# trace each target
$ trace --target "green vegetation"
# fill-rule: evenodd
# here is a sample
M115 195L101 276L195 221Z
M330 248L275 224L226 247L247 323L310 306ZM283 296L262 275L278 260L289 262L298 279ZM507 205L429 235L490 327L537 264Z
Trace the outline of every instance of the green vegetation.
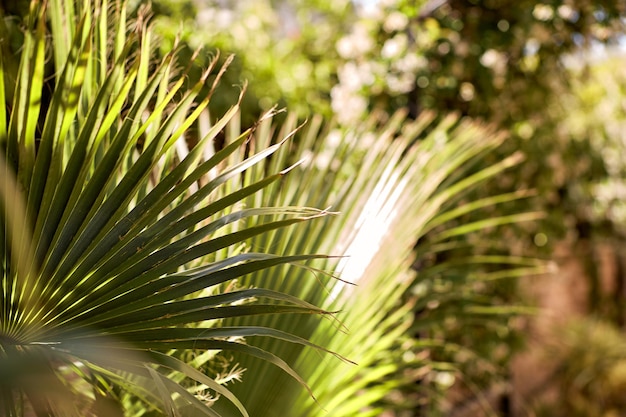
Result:
M582 59L589 50L621 41L625 12L612 2L381 1L367 9L347 0L235 1L155 0L152 9L140 0L35 0L2 6L0 24L0 96L6 107L0 115L1 182L0 413L7 416L381 416L444 416L459 402L478 401L487 415L499 415L484 391L502 385L507 392L510 359L524 342L515 321L532 311L518 293L517 278L544 273L554 243L561 241L572 247L601 239L621 246L624 228L622 137L624 80L619 59L600 61ZM618 265L613 293L605 293L601 268L588 258L588 309L600 319L573 326L553 352L560 364L551 381L563 394L563 402L534 404L546 415L605 415L619 409L622 378L623 272ZM593 403L605 386L610 388L599 405Z
M608 322L586 319L570 323L558 335L561 343L550 346L546 353L559 359L550 381L555 384L558 390L557 400L552 403L543 403L539 400L535 405L538 416L604 416L619 415L625 405L622 394L626 381L626 340L622 331Z
M504 135L454 115L437 124L430 113L410 122L400 113L381 123L380 114L371 116L364 126L343 132L335 127L320 133L317 118L303 133L296 147L270 161L265 170L285 164L289 159L304 159L302 166L278 185L278 191L248 204L299 205L309 203L339 211L338 215L317 222L279 231L273 237L260 236L252 240L252 247L274 247L289 256L300 251L341 255L343 259L330 259L314 263L317 270L334 270L344 282L320 276L318 283L304 281L307 270L290 271L277 277L268 270L241 282L250 285L260 282L274 290L288 293L336 313L341 325L330 321L314 322L303 316L288 319L252 317L226 321L233 324L270 326L301 336L357 362L343 364L332 358L323 358L309 348L294 349L279 341L262 341L264 348L276 352L310 383L317 402L289 378L252 358L236 356L236 361L248 369L241 384L233 385L233 390L255 416L378 415L386 408L413 410L416 406L437 409L440 387L461 376L459 361L450 361L448 353L470 355L466 362L478 363L483 372L496 373L486 360L465 347L450 343L444 335L447 328L481 328L486 321L505 329L509 317L521 309L486 298L479 288L483 283L544 269L539 261L501 256L470 256L432 265L427 258L436 254L452 254L462 243L456 237L507 222L535 220L539 214L530 213L449 227L452 221L468 213L529 196L523 192L459 204L464 195L520 161L520 154L513 155L500 163L472 175L459 174L502 143ZM256 381L274 381L266 390L245 382L247 376ZM414 252L415 241L430 232L434 235ZM296 125L295 114L281 127L289 131ZM417 262L423 263L418 273L410 268ZM456 268L463 268L464 278L458 278ZM414 396L394 399L407 391Z
M268 328L219 325L227 317L261 314L329 314L321 309L287 295L263 289L238 288L231 281L258 270L322 257L318 255L277 256L245 250L245 242L253 236L325 215L323 211L302 207L241 206L241 201L285 176L285 170L265 174L244 188L231 180L280 148L280 144L250 154L238 164L225 164L230 155L239 151L253 133L249 130L218 152L202 154L238 110L237 104L215 121L192 150L186 149L183 134L201 115L212 96L197 97L213 67L209 68L196 87L181 91L185 74L173 66L173 53L158 63L151 60L152 34L139 14L127 31L126 10L118 4L68 2L51 7L32 2L22 49L13 51L20 60L2 60L3 83L14 88L1 91L8 110L0 128L4 152L3 167L2 312L2 407L4 415L118 415L123 408L128 415L142 415L155 409L164 414L218 415L209 405L218 395L233 402L241 415L248 415L240 401L223 386L230 369L200 373L184 355L185 350L206 351L204 359L219 365L222 351L239 351L265 359L304 383L282 360L260 348L237 342L247 335L275 337L294 343L311 344L296 336ZM259 217L248 227L242 219ZM55 42L46 41L49 32ZM43 94L53 88L49 98Z

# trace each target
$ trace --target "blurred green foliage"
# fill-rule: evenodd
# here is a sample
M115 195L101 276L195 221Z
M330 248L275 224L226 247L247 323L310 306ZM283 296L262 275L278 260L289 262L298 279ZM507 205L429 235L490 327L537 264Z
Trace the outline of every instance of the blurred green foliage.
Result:
M253 85L243 106L243 124L252 122L262 110L277 102L304 116L314 112L334 117L341 126L360 123L369 112L381 109L389 113L407 106L413 118L428 109L444 115L452 111L497 125L510 135L504 146L485 156L474 171L502 160L503 156L519 149L526 157L525 163L500 175L497 180L466 198L473 201L495 193L535 189L539 198L519 200L515 206L496 206L487 213L493 217L532 209L546 213L544 221L510 226L479 235L464 237L454 255L431 254L421 262L443 263L469 252L476 254L496 247L502 255L541 251L548 256L553 243L566 238L572 241L598 236L622 236L624 221L624 168L619 157L625 147L621 131L623 86L619 63L599 65L582 51L600 51L600 56L623 40L626 6L623 2L584 0L513 1L509 0L381 0L367 7L349 1L301 0L230 1L226 0L156 0L155 5L155 26L164 38L163 51L171 47L177 35L189 53L204 44L211 55L217 49L238 55L227 83L240 84L246 78ZM475 319L476 326L460 328L452 315L459 300L448 300L434 308L419 312L431 324L431 336L444 338L470 348L477 356L446 352L446 357L456 356L467 365L465 371L476 376L485 375L485 358L493 359L497 366L504 366L520 339L511 329L510 317L487 320ZM495 280L482 290L485 304L517 301L516 282ZM466 285L470 280L462 270L451 269L432 280L444 293L450 285ZM221 106L235 100L234 96L220 95ZM459 223L477 220L470 215L460 218Z
M550 348L548 353L556 364L551 381L556 381L558 394L550 400L535 401L533 407L538 417L610 417L623 415L626 404L623 394L626 384L626 338L620 329L608 323L592 319L584 319L571 322L559 333L559 342Z
M265 0L222 1L200 0L160 0L153 3L155 29L163 38L160 52L165 53L173 47L178 37L185 56L191 57L196 49L203 48L199 62L206 61L219 49L225 56L234 52L236 60L226 75L224 85L217 95L222 98L214 103L213 108L226 107L237 99L230 88L231 84L240 85L246 80L251 81L243 106L243 123L252 124L262 112L278 103L304 116L313 112L329 115L329 93L335 79L338 56L333 46L339 35L347 31L356 17L352 4L348 1L301 0L285 2ZM142 2L136 1L135 8Z
M578 183L578 194L584 199L584 205L587 210L585 214L593 224L610 223L620 236L626 236L626 162L623 157L626 153L626 110L623 99L626 95L626 73L624 69L624 57L618 54L612 54L600 60L589 52L586 58L594 64L587 67L579 66L572 69L571 92L562 100L566 116L561 121L559 129L576 143L588 142L591 152L601 156L607 174L599 177L591 177L585 182Z
M277 103L306 116L312 112L335 116L343 124L357 122L375 107L390 112L407 105L414 117L427 108L444 114L451 111L495 123L510 133L510 139L503 153L519 149L527 155L527 162L517 170L499 180L499 190L534 188L543 196L533 202L535 208L545 210L550 217L538 227L510 232L520 240L518 247L540 246L570 234L585 234L589 225L587 200L580 184L602 180L607 174L607 160L586 140L575 140L562 129L560 121L569 113L561 99L571 91L571 76L564 57L570 57L581 49L616 43L623 31L624 4L608 1L471 1L428 1L384 0L367 7L350 1L300 0L229 1L225 0L157 0L155 4L155 26L163 38L162 50L169 50L178 36L189 57L197 47L208 46L206 61L218 48L225 55L235 52L236 60L213 107L226 106L237 98L228 85L250 80L252 85L243 106L244 124L251 124L262 111ZM502 158L502 154L495 153L484 158L487 165Z
M361 104L363 112L374 106L389 109L407 105L415 115L427 108L441 112L458 111L465 115L495 123L510 133L509 145L501 151L522 150L527 156L527 162L517 170L501 178L498 185L503 190L533 188L543 197L534 201L535 208L545 210L549 217L536 229L514 231L522 246L532 245L534 236L541 233L552 241L588 224L578 185L589 180L598 180L606 175L606 162L587 140L574 140L559 128L561 119L567 114L561 99L570 89L570 75L564 59L582 48L617 42L622 31L624 10L612 2L599 2L471 1L431 1L416 9L411 1L389 1L355 25L352 31L337 44L345 60L338 69L340 83L334 87L333 102L334 109L354 108L359 98L367 102ZM355 53L361 26L365 26L371 40L368 48L359 54ZM495 153L485 159L487 164L501 158L501 154ZM346 121L360 115L345 115Z

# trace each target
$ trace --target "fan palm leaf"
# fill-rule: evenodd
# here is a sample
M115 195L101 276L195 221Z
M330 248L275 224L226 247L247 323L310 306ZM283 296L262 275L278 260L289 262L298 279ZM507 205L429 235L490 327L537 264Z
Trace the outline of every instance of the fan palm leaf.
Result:
M277 340L259 342L261 346L283 358L303 375L310 384L319 402L309 400L303 391L267 366L252 359L237 357L253 379L274 381L266 389L258 390L245 383L234 385L233 389L255 416L326 416L380 415L391 393L403 389L411 392L420 386L429 392L418 400L433 400L437 393L427 388L438 373L456 375L459 368L453 363L437 360L434 351L444 349L464 349L431 334L430 330L442 325L445 317L414 317L418 311L431 310L452 300L452 314L472 316L481 308L482 317L507 316L521 308L494 305L489 312L483 296L472 288L475 283L541 272L545 266L537 260L511 257L483 256L477 248L472 255L429 266L414 267L440 252L456 248L461 244L457 239L475 231L512 222L532 221L541 217L541 213L525 213L455 224L450 222L494 205L532 196L527 190L475 201L461 202L467 193L523 159L518 153L484 170L472 170L474 163L501 144L505 136L491 127L450 115L438 121L434 114L424 113L416 121L408 121L400 111L388 120L375 113L360 126L342 131L315 118L290 149L285 148L275 156L245 173L242 181L247 182L287 162L301 158L305 161L296 168L301 174L274 184L275 190L247 198L248 204L310 204L340 212L338 216L256 237L251 244L258 248L271 248L281 254L316 251L342 256L313 262L310 267L317 271L335 271L338 280L319 274L321 285L294 278L297 273L287 266L285 274L272 275L261 271L243 281L251 286L257 278L268 287L337 312L342 324L312 321L305 317L235 318L228 324L269 326L313 340L355 361L356 366L321 357L310 349L290 346ZM273 135L279 137L296 126L293 115L279 129L268 121L258 128L255 145L262 148L269 144ZM439 291L436 284L460 268L467 279ZM415 251L415 242L428 234L429 240ZM403 395L405 408L415 407L415 403ZM238 132L236 119L231 131Z
M281 149L291 132L273 146L251 152L234 164L228 162L234 153L243 152L254 128L244 132L209 158L204 152L238 111L238 103L216 120L191 151L182 154L176 150L185 146L185 134L205 110L224 69L215 72L216 58L196 85L185 86L185 71L175 67L175 51L156 64L152 59L152 35L144 8L132 22L127 21L124 2L51 0L47 2L32 1L22 48L18 51L5 41L2 50L11 52L0 59L0 100L8 104L0 119L0 143L5 155L2 159L2 211L0 319L0 405L5 415L119 415L121 408L138 415L154 409L171 416L185 414L219 416L210 406L216 395L229 399L241 415L249 415L239 400L215 376L202 373L180 359L184 350L212 352L235 351L263 359L305 383L285 361L265 350L242 342L243 337L260 336L311 346L307 340L284 331L260 326L220 326L229 317L271 314L327 315L326 311L288 294L264 289L238 289L229 282L263 269L273 269L284 264L302 264L320 255L279 256L247 250L248 242L255 236L327 215L325 211L299 206L244 206L245 199L285 177L290 170L283 167L243 185L237 180L247 171ZM205 389L213 394L199 395Z

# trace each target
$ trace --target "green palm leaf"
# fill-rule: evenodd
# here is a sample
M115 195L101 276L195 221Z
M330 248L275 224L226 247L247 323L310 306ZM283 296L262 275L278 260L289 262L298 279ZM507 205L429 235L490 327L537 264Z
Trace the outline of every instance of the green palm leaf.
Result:
M241 415L248 415L240 401L213 376L201 372L181 360L186 350L245 353L273 364L304 385L304 381L285 361L264 349L242 343L244 337L274 338L298 345L314 346L304 338L268 327L220 326L224 319L254 315L329 315L326 311L285 293L259 289L233 290L227 283L250 274L288 264L299 265L324 256L295 254L280 256L248 251L250 239L328 214L305 206L244 205L245 200L288 175L287 164L242 186L238 178L280 150L293 132L285 132L281 143L260 150L245 151L254 129L239 134L228 146L206 158L205 151L237 112L239 103L217 119L192 150L181 155L176 146L186 147L184 134L204 112L224 68L217 73L210 94L201 94L213 69L213 64L195 86L184 87L185 73L174 67L174 52L155 65L151 59L152 37L143 9L127 31L125 4L120 2L51 0L47 3L33 0L23 48L13 56L20 64L15 74L4 63L0 68L6 112L0 123L0 136L5 156L2 160L2 289L0 299L0 359L2 372L0 402L5 415L116 415L124 405L127 414L141 414L154 409L171 416L186 414L219 416L198 391L206 389L231 401ZM231 164L233 153L247 155Z
M244 185L288 162L303 158L305 162L296 168L302 175L284 178L271 192L249 196L248 204L292 205L311 204L336 210L340 215L255 237L252 244L256 248L272 248L279 253L287 255L304 251L331 253L342 257L315 261L311 266L319 271L335 271L339 280L320 275L322 285L301 279L304 272L285 267L286 274L254 273L244 283L264 282L264 286L337 311L342 324L312 321L303 316L232 318L228 324L272 327L314 341L355 361L357 366L342 363L331 357L323 358L306 347L287 344L278 339L260 341L260 346L283 358L308 381L319 403L314 402L304 391L266 365L252 359L237 357L253 380L274 381L265 389L259 390L245 382L233 386L233 390L255 416L327 416L380 415L391 393L402 390L405 409L415 407L414 390L423 387L417 401L435 401L437 393L429 385L438 372L459 373L455 363L438 361L433 352L461 348L430 335L430 331L442 325L444 317L425 316L417 321L415 314L436 304L445 306L448 298L458 300L452 307L452 315L475 314L507 315L521 310L496 307L486 312L480 294L472 290L471 282L508 278L543 271L544 265L534 260L510 257L482 256L477 249L474 256L455 259L456 264L439 264L415 270L411 266L425 261L440 251L448 252L463 243L457 239L475 231L511 222L532 221L542 216L538 213L525 213L449 226L451 221L492 206L533 195L526 191L460 204L459 200L470 191L522 159L520 155L515 155L485 170L472 172L473 163L501 144L505 137L491 128L452 115L436 123L434 115L425 113L413 122L400 113L387 120L375 113L360 126L343 132L328 125L323 132L320 118L313 120L294 145L245 173ZM281 130L266 123L259 127L254 145L262 148L271 143L273 131L278 137L295 128L295 117L288 117ZM444 293L430 291L432 285L460 269L470 283L451 284ZM415 241L428 235L429 240L414 250ZM237 137L235 120L232 136Z

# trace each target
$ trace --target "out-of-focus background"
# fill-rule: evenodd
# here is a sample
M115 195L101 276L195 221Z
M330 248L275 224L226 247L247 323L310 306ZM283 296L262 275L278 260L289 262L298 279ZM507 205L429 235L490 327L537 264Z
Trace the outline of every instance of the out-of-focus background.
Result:
M309 206L342 211L338 221L247 239L234 252L274 251L282 256L303 252L351 255L352 262L315 264L306 272L324 284L308 281L288 268L289 284L260 271L256 281L237 277L242 288L260 283L336 312L339 321L301 321L293 315L260 324L295 334L349 358L360 365L347 364L307 348L286 348L280 345L258 345L283 359L310 384L314 397L280 369L232 354L204 360L179 354L228 387L255 416L431 416L626 417L626 0L152 0L149 13L145 1L110 1L111 13L138 34L147 19L158 41L153 44L141 38L157 58L176 50L177 68L189 67L183 88L194 86L214 57L220 56L216 68L235 55L204 112L179 142L181 161L206 130L238 102L242 90L247 90L228 128L217 136L215 151L228 144L249 126L255 126L254 139L244 143L240 160L290 134L305 120L304 128L293 135L294 147L237 177L238 185L252 185L251 176L279 172L300 158L305 161L259 199L242 199L247 207L270 206ZM17 57L28 1L2 2L7 38ZM324 280L320 271L337 267L337 276L357 282L359 290ZM308 299L303 282L326 285L334 290ZM274 115L273 125L256 122L275 105L288 111ZM235 316L216 325L260 325ZM223 415L232 415L228 405L218 400L213 407ZM52 90L54 74L39 83ZM142 405L136 415L158 415ZM106 37L99 32L100 47L107 52ZM209 76L204 92L208 93L216 76ZM160 94L167 90L167 79L160 85Z
M542 220L483 233L477 238L491 241L503 253L538 257L552 262L548 273L506 281L491 291L490 297L536 307L531 313L510 319L500 332L472 336L473 328L441 328L450 340L469 340L482 355L501 365L497 379L468 361L468 373L478 378L471 390L455 383L442 401L443 415L626 416L626 348L625 322L626 234L626 39L624 28L626 5L623 1L560 0L542 1L476 0L468 1L342 0L155 0L154 26L163 39L162 50L170 49L177 35L188 53L203 45L237 55L228 76L230 84L250 83L245 102L244 123L252 123L260 113L277 102L305 118L313 112L335 118L339 126L350 126L379 108L388 113L406 106L411 118L431 109L442 115L452 112L495 125L508 133L503 147L483 157L486 165L517 149L525 154L525 161L475 193L485 194L526 189L535 190L537 197L516 202L520 207L505 207L503 211L537 210L546 214ZM225 93L212 103L216 112L237 98Z

